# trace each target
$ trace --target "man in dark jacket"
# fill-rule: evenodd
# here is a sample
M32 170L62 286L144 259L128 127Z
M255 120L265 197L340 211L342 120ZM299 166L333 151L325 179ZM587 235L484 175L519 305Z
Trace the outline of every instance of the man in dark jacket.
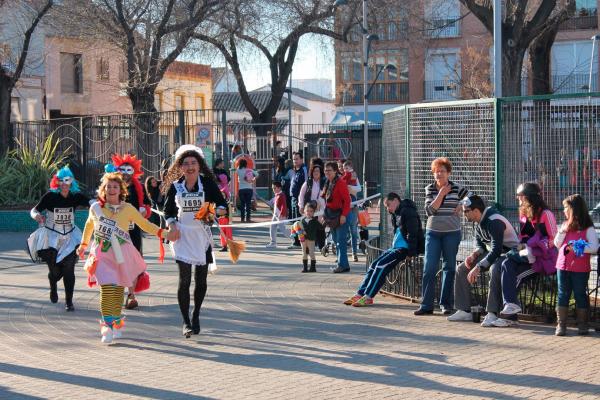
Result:
M475 283L481 271L489 271L490 275L488 295L486 309L488 313L481 325L487 327L495 326L495 322L503 304L501 285L501 265L505 258L506 253L518 245L519 241L515 230L508 220L492 207L485 207L484 200L475 194L464 199L462 205L464 214L468 221L476 223L476 248L456 270L454 289L455 295L455 313L448 317L448 321L472 321L470 310L472 304L470 284Z
M397 193L391 192L386 196L385 203L386 209L391 215L391 220L394 232L394 239L391 248L387 250L372 262L364 278L355 295L345 301L344 304L359 307L372 305L374 296L378 293L382 286L388 273L400 262L407 258L411 258L423 253L424 243L424 237L420 219L413 201L409 199L402 200Z
M291 208L289 216L291 218L297 218L301 216L299 208L299 197L302 185L303 185L307 178L307 169L304 163L302 154L299 152L293 152L293 163L295 172L290 185ZM300 243L297 237L295 237L293 243L287 248L300 248Z

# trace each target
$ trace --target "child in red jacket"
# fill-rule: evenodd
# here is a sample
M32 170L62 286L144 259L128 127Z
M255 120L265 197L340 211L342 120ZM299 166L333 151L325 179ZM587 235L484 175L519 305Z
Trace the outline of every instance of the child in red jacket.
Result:
M272 188L275 195L273 202L273 214L272 221L286 220L288 214L286 196L282 189L281 181L272 183ZM272 249L277 248L277 234L280 233L287 237L284 223L279 223L270 225L270 243L265 246Z

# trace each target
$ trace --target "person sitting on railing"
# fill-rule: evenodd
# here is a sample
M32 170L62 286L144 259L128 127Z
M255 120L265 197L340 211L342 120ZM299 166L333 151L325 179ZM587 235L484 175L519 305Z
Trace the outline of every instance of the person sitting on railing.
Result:
M409 199L401 199L397 193L391 192L386 196L385 203L386 209L390 213L394 236L392 247L384 252L372 262L366 274L355 295L346 300L344 304L359 307L368 306L374 303L373 299L383 285L387 274L399 263L404 260L424 253L424 235L420 219L414 202Z
M513 325L516 320L516 315L523 310L518 303L517 294L519 286L525 281L534 277L539 273L552 274L556 271L556 261L558 253L554 244L554 239L557 233L557 227L554 215L549 209L542 196L540 186L533 182L526 182L519 186L516 193L519 204L520 226L520 244L517 250L508 254L507 258L502 265L502 287L504 307L500 314L508 317L497 322L494 326L500 326L499 322L505 321L507 326Z
M518 245L519 241L516 231L509 221L493 207L486 207L483 199L475 194L462 200L463 213L468 221L476 223L475 232L476 248L462 263L457 266L454 285L454 294L455 302L454 307L457 311L446 319L450 321L471 321L472 317L470 312L472 304L471 287L477 280L481 271L489 271L490 276L489 283L489 288L486 307L487 314L481 325L485 327L493 327L502 306L501 271L502 262L506 259L506 253Z

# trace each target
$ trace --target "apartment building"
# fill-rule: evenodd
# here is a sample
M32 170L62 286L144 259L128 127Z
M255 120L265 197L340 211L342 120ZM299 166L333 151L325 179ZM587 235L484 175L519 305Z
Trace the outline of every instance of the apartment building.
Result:
M423 0L418 10L409 10L399 1L397 9L386 9L384 18L371 25L369 33L376 33L379 40L372 41L369 59L368 81L372 88L369 97L369 117L371 121L379 119L381 111L400 104L473 98L490 95L492 87L490 83L493 67L489 66L492 54L492 38L480 21L456 0ZM591 37L598 32L598 0L576 0L577 11L571 19L562 24L552 49L551 71L553 93L587 92L592 48ZM348 43L335 42L336 76L336 104L339 112L356 115L358 119L362 119L363 90L362 34L359 26L350 33ZM592 90L598 91L598 48L592 62ZM525 61L522 83L522 94L529 94L531 86L528 78L530 72Z

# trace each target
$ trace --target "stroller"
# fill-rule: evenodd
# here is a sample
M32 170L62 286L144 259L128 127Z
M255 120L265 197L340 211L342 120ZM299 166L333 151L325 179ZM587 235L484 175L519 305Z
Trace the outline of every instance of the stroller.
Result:
M326 234L325 245L321 249L321 254L326 258L330 253L335 254L336 252L336 244L333 238L331 230L329 228ZM364 254L366 254L366 242L368 239L368 226L362 226L359 222L359 237L360 241L358 245L360 251ZM365 210L367 210L370 205L370 201L366 201L357 207L359 212ZM351 235L348 235L347 246L351 246L352 242Z

